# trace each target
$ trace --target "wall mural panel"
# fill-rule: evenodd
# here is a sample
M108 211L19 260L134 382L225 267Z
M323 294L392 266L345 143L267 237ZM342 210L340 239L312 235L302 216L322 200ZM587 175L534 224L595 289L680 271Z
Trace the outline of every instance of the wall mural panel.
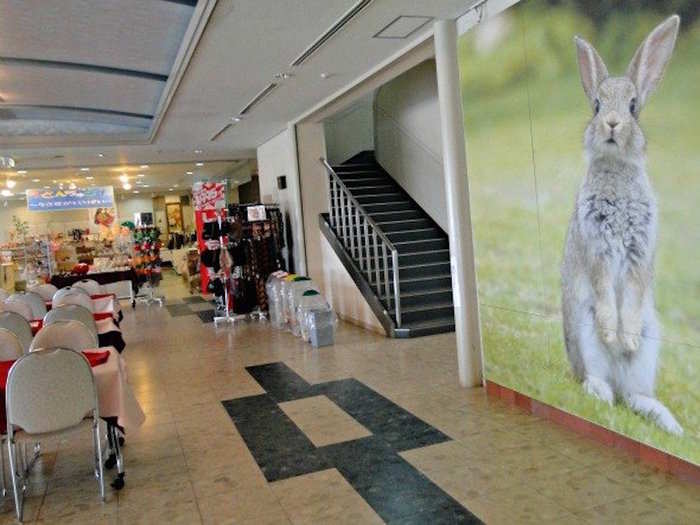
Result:
M700 14L690 1L628 2L529 0L483 22L460 38L462 87L486 372L488 379L700 465L700 211L695 203L700 195L700 105L694 92L700 84Z

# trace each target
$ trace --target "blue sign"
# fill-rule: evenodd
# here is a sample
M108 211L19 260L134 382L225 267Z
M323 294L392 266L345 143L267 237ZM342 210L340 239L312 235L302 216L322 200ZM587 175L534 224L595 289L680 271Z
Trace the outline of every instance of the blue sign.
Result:
M104 207L115 207L113 186L92 187L71 189L30 189L26 191L27 207L29 211L55 211L77 209L82 209Z

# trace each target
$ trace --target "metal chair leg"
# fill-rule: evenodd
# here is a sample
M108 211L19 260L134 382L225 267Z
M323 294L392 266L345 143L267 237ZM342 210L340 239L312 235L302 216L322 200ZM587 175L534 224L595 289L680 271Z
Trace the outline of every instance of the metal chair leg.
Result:
M8 439L8 451L10 467L10 473L11 473L14 496L14 500L16 511L18 521L22 522L23 518L23 490L18 482L20 481L17 469L16 445Z
M4 461L5 454L1 447L4 445L5 438L0 441L0 475L2 486L1 494L4 499L7 493L7 481L5 473L5 459Z
M99 420L95 420L93 427L93 433L95 445L96 464L98 471L99 481L98 479L101 500L104 501L105 499L104 474L102 462L102 454L101 441L99 433Z

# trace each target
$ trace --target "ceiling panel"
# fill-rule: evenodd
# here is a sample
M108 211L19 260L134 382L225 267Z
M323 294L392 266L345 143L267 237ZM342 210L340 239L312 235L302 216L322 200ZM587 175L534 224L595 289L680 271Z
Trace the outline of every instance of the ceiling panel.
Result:
M0 78L4 79L0 87L0 94L4 100L3 105L24 104L34 104L46 106L61 106L71 108L88 108L142 115L153 115L157 105L163 86L162 82L148 78L127 76L83 70L68 70L60 68L48 68L32 65L28 66L0 65Z
M68 0L1 0L0 8L0 56L5 57L73 62L168 75L170 71L194 9L190 4L160 0L126 0L112 1Z

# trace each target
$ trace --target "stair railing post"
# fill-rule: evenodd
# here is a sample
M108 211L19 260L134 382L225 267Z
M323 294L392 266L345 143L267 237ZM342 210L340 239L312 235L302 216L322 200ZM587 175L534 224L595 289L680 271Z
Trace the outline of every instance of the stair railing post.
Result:
M340 201L341 223L340 231L340 235L343 241L343 245L347 245L346 238L346 217L344 201L345 197L345 193L341 187L339 193Z
M370 249L368 227L368 222L366 217L363 222L366 251L365 264L365 272L371 282L370 274L371 275Z
M399 276L399 264L398 251L394 249L392 252L393 282L394 286L394 295L395 307L396 321L397 327L401 327L402 323L401 316L400 291Z
M381 296L381 283L379 263L379 255L377 237L376 230L375 232L374 227L372 232L374 249L375 269L375 273L376 283L375 283L378 296Z
M389 268L387 254L387 246L385 242L382 242L382 254L384 269L384 284L386 300L386 304L389 309L391 305L390 285L389 274Z
M337 229L337 215L336 211L337 201L336 190L337 186L333 174L329 172L330 191L329 195L330 205L329 211L330 211L331 224L334 229Z
M355 206L355 228L354 233L356 240L358 248L358 259L360 267L362 266L362 262L365 256L363 255L362 248L361 236L360 213L359 208Z
M349 198L350 196L348 195L347 203L348 207L348 224L349 230L348 230L350 241L350 252L353 258L356 258L355 251L355 240L353 228L353 215L354 217L353 208L354 206L351 199Z

